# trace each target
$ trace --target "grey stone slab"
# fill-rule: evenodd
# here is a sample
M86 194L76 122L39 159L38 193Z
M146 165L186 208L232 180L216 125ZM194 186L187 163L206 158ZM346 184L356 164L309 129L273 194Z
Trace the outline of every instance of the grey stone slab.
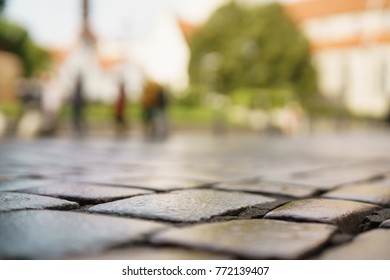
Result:
M323 170L303 172L291 174L283 176L265 176L264 179L271 181L288 183L293 184L305 186L314 188L318 190L330 190L340 186L364 182L374 179L381 175L379 171L360 166L349 166L345 167L341 166L341 167L328 168Z
M301 198L307 197L313 195L317 192L314 188L286 183L279 183L262 181L261 179L244 179L244 180L229 182L225 182L215 185L214 187L219 189L230 190L243 191L257 193L263 193Z
M105 260L223 260L232 259L232 257L226 254L222 254L212 253L206 251L187 249L188 248L166 247L154 247L138 246L134 246L134 247L110 250L98 254L79 256L75 256L71 259Z
M28 209L71 209L76 208L79 206L77 203L68 201L66 200L48 197L30 194L19 193L7 192L0 192L0 212L7 211L19 210Z
M353 185L341 187L326 193L322 196L324 197L340 199L352 200L364 202L386 206L390 206L390 188L375 184L370 184L366 183L368 184L363 184Z
M88 184L66 183L61 183L54 185L20 190L20 192L57 197L79 202L84 204L88 203L93 204L102 203L118 199L130 197L137 195L153 193L150 191L141 189L122 187Z
M380 229L376 229L361 234L356 237L353 241L327 250L319 256L320 259L335 260L390 260L390 230Z
M167 230L159 233L152 237L152 241L159 244L174 244L207 250L214 252L221 252L230 253L248 259L298 259L318 249L329 239L336 229L334 226L321 224L307 223L298 223L273 220L237 220L227 222L203 224Z
M181 222L191 222L203 220L234 210L254 205L276 201L276 199L260 195L250 194L235 192L229 192L214 190L198 189L200 190L188 190L174 191L169 193L140 196L99 205L89 208L89 211L94 212L136 216L151 219L158 219Z
M71 254L91 253L98 252L109 247L124 243L142 239L145 235L167 227L163 225L155 222L135 220L127 218L111 217L83 213L40 210L36 211L23 211L0 213L0 259L13 259L17 258L28 259L44 259L61 258Z
M182 189L193 188L203 186L209 182L209 181L192 178L184 177L180 177L150 176L139 176L123 178L117 179L111 183L116 185L143 188L152 190L163 191Z
M30 188L46 186L51 184L54 182L47 180L26 179L17 179L15 180L9 180L4 182L0 182L0 192L3 191L13 191Z
M357 231L360 224L364 217L376 210L381 209L380 206L359 202L342 200L326 199L317 198L319 199L307 199L292 201L271 211L265 215L265 218L290 220L316 222L334 224L338 226L342 231L350 233Z
M380 225L380 227L385 228L390 228L390 219L389 219L385 221Z
M215 182L232 178L230 179L241 177L245 174L244 169L241 165L241 168L232 170L231 168L228 168L224 165L221 166L207 163L197 164L185 161L180 161L176 163L172 162L168 163L166 161L162 163L157 163L154 161L152 162L144 163L138 167L137 171L139 175L149 176L156 177L173 177L173 178L178 176L186 178L196 178L196 179L208 182ZM134 171L131 173L134 174Z

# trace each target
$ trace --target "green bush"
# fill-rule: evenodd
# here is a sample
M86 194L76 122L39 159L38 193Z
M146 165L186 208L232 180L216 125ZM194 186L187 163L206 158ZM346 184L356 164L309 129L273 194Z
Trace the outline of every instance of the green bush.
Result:
M189 69L191 84L195 87L205 86L208 91L215 91L225 94L235 93L245 88L247 92L251 91L255 94L264 94L262 89L269 89L276 89L274 93L278 92L278 89L288 89L288 95L293 94L297 100L305 100L317 95L316 73L311 63L308 41L278 4L271 4L254 7L241 6L234 1L217 10L215 13L200 31L196 33L190 42L190 46L192 54Z
M25 76L31 76L35 73L42 70L46 70L49 66L50 58L48 53L42 48L36 45L31 39L26 29L17 24L9 22L4 18L0 16L0 50L9 52L14 54L18 56L22 63Z

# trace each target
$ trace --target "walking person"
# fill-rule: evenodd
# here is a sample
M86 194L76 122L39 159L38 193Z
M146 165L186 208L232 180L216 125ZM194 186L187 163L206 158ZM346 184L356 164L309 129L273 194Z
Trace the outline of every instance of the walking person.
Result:
M116 101L114 105L114 118L115 122L116 132L118 136L124 136L126 133L127 127L126 114L127 104L125 86L125 84L122 80L119 85L119 89L118 94Z
M83 81L81 75L79 75L77 79L74 93L71 101L72 113L72 118L74 131L80 136L80 135L84 134L86 128L85 127L84 113L86 105L86 101L84 95L84 88Z
M156 124L154 120L156 112L157 92L157 84L153 81L149 80L145 84L141 99L142 112L143 128L143 132L146 139L154 139L156 136Z
M166 92L164 88L160 85L157 85L156 92L156 98L155 115L154 119L156 130L156 137L160 140L166 139L168 137L169 133L169 126L167 114L168 101L168 97Z

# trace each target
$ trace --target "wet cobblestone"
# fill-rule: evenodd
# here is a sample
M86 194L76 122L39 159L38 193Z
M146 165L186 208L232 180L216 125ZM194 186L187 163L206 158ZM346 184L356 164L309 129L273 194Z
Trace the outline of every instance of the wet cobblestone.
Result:
M390 187L386 187L384 186L371 183L371 184L352 185L338 188L327 193L322 196L324 197L331 198L352 200L370 203L379 205L384 206L390 206Z
M278 219L313 222L327 223L337 225L341 231L351 233L358 231L358 227L364 218L365 217L376 210L380 209L380 207L375 205L351 201L326 199L305 199L303 200L298 200L290 202L278 208L273 210L266 215L265 218Z
M41 211L23 211L0 213L0 258L20 259L21 258L33 259L40 258L56 258L85 251L97 252L109 247L132 241L141 240L144 235L155 231L164 228L163 225L153 222L102 216L71 212L51 211Z
M126 248L119 249L115 249L100 253L85 256L81 255L72 257L75 259L79 259L108 260L200 260L198 259L207 260L222 260L233 259L233 257L226 254L220 254L204 251L185 248L169 247L158 247L134 246Z
M238 221L234 221L191 226L179 229L173 229L159 234L153 238L153 242L181 245L213 251L229 253L245 258L276 259L295 259L303 256L317 249L327 241L336 228L328 225L301 223L296 223L272 220L242 220Z
M122 186L126 186L137 187L159 191L164 191L182 189L193 188L200 187L207 184L208 181L183 177L178 177L156 176L152 176L148 176L130 177L131 178L117 179L112 181L113 184L117 184Z
M342 259L373 260L390 259L390 252L389 248L390 238L390 230L376 229L371 231L363 233L350 242L335 248L330 249L326 251L321 255L320 259L327 259L331 260Z
M226 192L214 190L184 190L161 194L140 196L99 205L87 209L92 212L116 214L121 215L129 215L143 218L164 220L178 222L194 222L209 219L214 216L220 215L233 210L237 210L242 208L264 203L271 202L276 199L259 195L232 192Z
M16 210L31 209L71 209L78 208L79 205L77 203L64 200L60 199L52 198L41 196L28 194L24 194L8 192L0 192L0 212Z
M80 203L85 204L96 204L129 197L138 195L152 193L151 191L144 190L140 189L109 186L87 184L65 183L53 183L53 185L41 187L34 187L26 189L19 190L19 192L41 195L66 199Z
M279 183L263 181L257 177L253 179L244 179L239 181L216 184L215 188L219 189L228 190L242 191L256 193L263 193L284 196L288 196L297 198L301 198L308 197L314 195L317 191L310 187L285 183Z
M116 140L105 137L76 139L66 138L33 140L26 142L5 138L0 145L0 259L390 259L388 247L390 228L390 158L389 133L376 134L284 137L251 135L227 135L223 137L211 137L204 134L177 135L165 142L146 142L136 138Z

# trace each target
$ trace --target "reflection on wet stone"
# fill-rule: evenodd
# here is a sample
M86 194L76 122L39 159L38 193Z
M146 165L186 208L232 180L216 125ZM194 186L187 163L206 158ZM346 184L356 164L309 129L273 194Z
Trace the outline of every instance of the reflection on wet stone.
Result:
M163 194L145 195L94 206L88 209L92 212L106 213L122 215L128 215L151 219L159 219L180 222L193 222L211 218L211 217L225 213L225 212L259 204L275 201L276 199L260 195L232 192L228 192L213 190L183 190Z
M205 224L190 226L178 229L173 229L161 232L153 237L152 241L159 244L175 244L195 248L199 248L215 252L222 252L234 254L243 258L266 259L294 259L302 257L316 250L324 244L336 230L335 226L321 224L307 223L299 223L271 220L237 220L226 222Z

